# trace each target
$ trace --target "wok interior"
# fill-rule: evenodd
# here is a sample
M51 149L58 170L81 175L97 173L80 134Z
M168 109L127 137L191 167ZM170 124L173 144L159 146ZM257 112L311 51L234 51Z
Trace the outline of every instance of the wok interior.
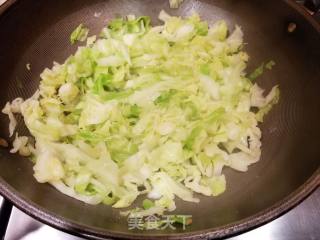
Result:
M206 0L196 1L186 0L178 10L168 9L168 1L148 0L143 1L133 0L104 1L100 0L56 1L40 1L24 0L14 5L0 20L0 106L4 106L5 102L19 96L26 98L32 95L39 83L39 75L45 67L51 67L53 61L63 62L77 48L69 43L70 32L79 24L83 23L90 28L90 35L97 34L108 21L115 16L131 14L152 16L153 24L158 24L157 16L160 10L164 9L171 15L189 15L194 11L198 12L202 18L212 23L220 19L225 19L231 28L236 24L241 25L245 35L246 49L250 56L248 72L264 62L273 59L277 65L272 70L265 73L258 81L261 86L269 90L273 85L279 84L281 93L280 102L267 117L261 126L263 131L262 160L250 167L248 172L241 173L228 169L224 170L227 180L227 191L219 197L200 197L200 204L189 203L178 201L175 213L188 215L192 215L193 223L184 232L200 231L211 228L215 228L247 218L271 206L286 197L305 182L319 168L320 142L320 127L318 121L320 105L319 93L320 59L320 35L296 12L283 1L258 1ZM25 199L67 220L81 224L87 228L96 228L102 231L109 231L133 234L128 228L127 219L120 217L119 211L104 205L91 206L65 196L47 184L38 184L33 177L32 163L21 157L9 154L7 149L1 149L0 164L0 177ZM6 116L0 115L0 136L8 139L8 120ZM289 22L297 23L296 31L290 34L286 31ZM183 231L166 229L155 233L159 235ZM26 63L31 63L31 71L26 70ZM99 18L94 17L95 12L103 13ZM146 231L140 234L153 234L156 232Z

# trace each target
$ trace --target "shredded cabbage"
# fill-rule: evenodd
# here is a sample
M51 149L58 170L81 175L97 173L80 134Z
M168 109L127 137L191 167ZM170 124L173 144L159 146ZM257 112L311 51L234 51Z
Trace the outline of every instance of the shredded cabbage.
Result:
M170 9L171 8L178 8L180 5L184 0L169 0Z
M17 124L14 114L20 113L35 140L35 147L28 137L16 135L11 152L26 156L31 155L34 161L34 177L41 183L48 182L65 194L90 204L104 203L117 208L129 207L139 195L145 195L152 200L145 200L142 207L125 213L142 215L159 214L176 209L175 198L196 203L200 201L193 193L198 193L208 196L217 196L226 190L226 179L223 173L223 167L229 167L238 171L247 171L249 166L259 160L261 153L261 133L258 124L279 100L279 89L276 85L267 96L258 84L251 81L246 73L248 56L243 50L243 32L238 26L228 35L227 23L220 20L210 27L196 13L187 18L173 17L161 10L159 18L164 22L162 26L151 27L149 16L136 17L132 15L112 20L102 31L99 37L93 36L62 64L57 63L50 69L45 69L41 75L39 90L30 98L24 101L20 98L6 104L2 112L8 115L10 120L9 131L12 136ZM88 31L80 25L71 36L71 41L83 40ZM269 69L275 64L271 61L250 77L255 79L265 67ZM169 1L174 5L182 1Z
M89 29L83 26L83 24L80 24L72 33L70 37L70 40L71 44L75 44L77 41L81 41L81 42L85 41L89 32Z

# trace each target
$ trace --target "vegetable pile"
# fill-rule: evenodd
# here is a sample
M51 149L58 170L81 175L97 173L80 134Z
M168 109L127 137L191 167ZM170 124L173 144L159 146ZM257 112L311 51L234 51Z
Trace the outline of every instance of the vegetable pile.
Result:
M162 11L158 17L165 23L161 26L151 27L149 17L136 17L132 15L112 20L99 37L88 37L86 46L82 46L62 64L54 63L53 69L45 69L42 74L39 89L32 97L24 101L20 98L8 103L2 111L10 118L10 135L13 135L16 124L14 113L20 113L34 140L29 137L16 135L11 152L31 157L34 162L34 175L39 183L48 182L65 194L90 204L104 203L116 208L129 207L140 194L150 199L144 202L147 207L134 209L129 212L146 216L175 210L175 197L191 202L200 202L194 193L199 193L208 196L217 196L226 190L226 180L222 170L225 166L240 171L247 171L249 165L258 161L261 154L261 133L258 124L279 99L279 90L276 85L265 97L263 90L253 81L265 67L248 77L245 70L249 56L243 51L243 33L238 25L230 35L225 21L218 21L210 27L195 14L187 18L173 17ZM71 36L72 43L85 38L88 32L81 24ZM269 62L265 68L271 68L274 62Z

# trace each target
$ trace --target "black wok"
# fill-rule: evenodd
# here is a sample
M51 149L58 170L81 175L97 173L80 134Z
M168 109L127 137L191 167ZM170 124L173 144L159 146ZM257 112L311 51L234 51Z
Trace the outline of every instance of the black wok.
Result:
M5 102L19 96L30 97L39 84L39 75L45 67L50 66L54 60L61 62L77 49L69 43L69 34L79 23L83 23L89 27L92 34L97 32L113 17L132 13L136 15L151 15L154 24L158 23L157 16L161 8L174 15L188 15L194 10L211 23L224 18L232 28L236 24L242 26L245 36L246 48L250 56L249 72L263 61L273 59L278 64L257 81L267 90L278 83L281 91L281 101L272 111L261 126L263 133L262 159L245 173L239 173L229 169L225 171L227 179L227 191L217 198L201 197L200 205L178 201L176 213L192 215L193 223L186 229L151 231L128 230L127 219L119 216L119 211L104 205L93 206L85 204L62 194L49 185L37 183L34 178L31 161L9 153L8 149L0 148L0 193L20 209L37 219L57 228L74 234L97 239L106 237L143 239L150 238L166 238L177 239L223 237L253 228L273 219L299 203L319 185L320 138L320 25L312 16L291 0L248 1L242 0L186 0L178 10L169 9L167 0L105 0L79 0L75 1L57 0L22 0L14 1L10 0L0 8L0 87L0 106L4 106ZM8 140L7 117L0 115L0 136ZM26 63L31 63L32 71L26 71ZM288 24L296 27L292 32L288 31ZM99 18L94 17L94 12L103 12Z

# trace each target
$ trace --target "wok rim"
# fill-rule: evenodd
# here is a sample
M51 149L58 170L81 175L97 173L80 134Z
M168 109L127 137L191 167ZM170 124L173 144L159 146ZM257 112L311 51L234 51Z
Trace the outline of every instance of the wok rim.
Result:
M16 191L0 177L0 192L3 196L14 204L18 209L37 220L45 224L60 230L77 236L90 238L93 239L103 239L106 237L110 237L118 239L186 239L184 240L194 239L219 238L231 236L251 230L267 223L279 217L296 206L304 200L320 186L320 166L310 178L293 192L281 200L269 207L251 216L229 224L213 228L184 233L176 233L168 235L162 234L143 234L135 233L129 234L117 231L103 230L93 227L89 227L64 218L53 213L25 198L18 192Z
M82 237L94 239L104 239L108 237L119 239L192 239L223 238L246 232L265 224L281 216L299 204L315 191L320 185L320 167L318 167L308 180L291 193L271 206L251 216L235 222L217 227L192 232L180 233L174 233L169 235L161 234L149 234L135 233L129 234L121 232L86 226L85 224L81 224L58 215L40 206L28 199L24 197L12 187L0 176L0 194L6 199L13 203L18 209L37 220L45 224L67 233ZM316 21L308 12L292 0L283 0L290 7L297 11L319 34L320 32L320 22ZM0 6L0 16L4 14L11 7L21 1L17 0L9 0Z

